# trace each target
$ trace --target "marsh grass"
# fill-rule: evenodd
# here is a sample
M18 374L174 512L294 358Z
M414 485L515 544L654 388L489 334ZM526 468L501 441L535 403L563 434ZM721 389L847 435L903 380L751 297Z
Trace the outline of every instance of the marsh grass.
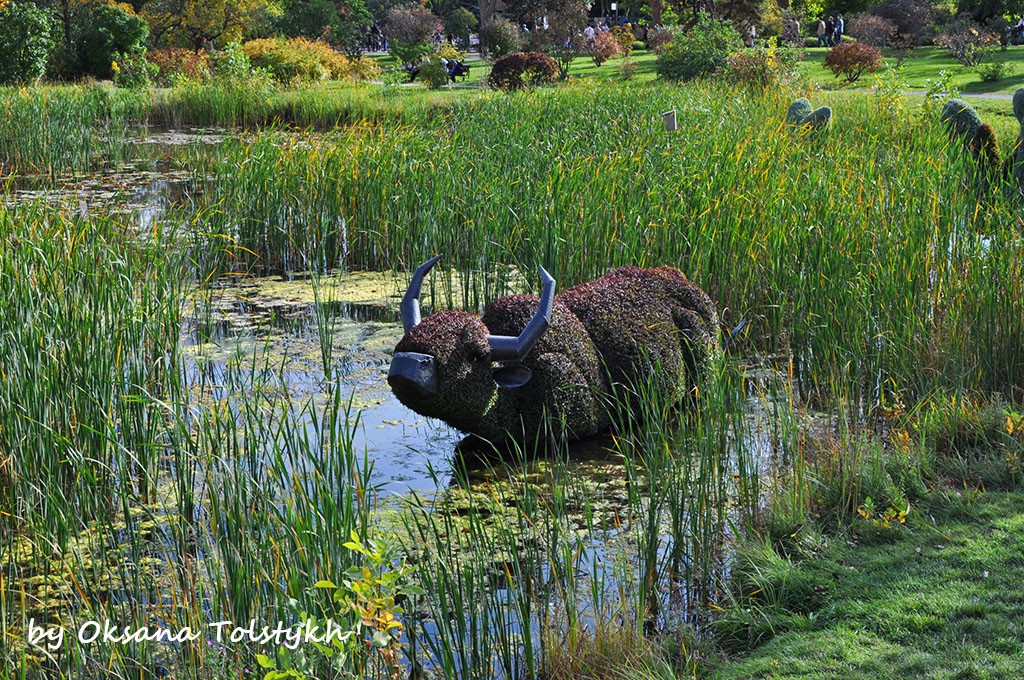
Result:
M418 641L448 677L576 677L585 671L604 677L660 656L651 650L664 642L686 637L705 620L699 612L716 603L724 572L721 547L738 516L755 512L754 506L737 510L743 496L738 491L736 460L749 452L735 443L748 436L740 408L731 396L734 385L722 366L723 388L701 396L700 408L664 402L644 385L634 385L617 397L633 400L636 418L622 421L608 453L612 468L622 465L620 483L592 486L573 476L570 449L556 442L543 445L543 464L521 449L496 470L490 484L472 484L469 469L457 470L451 486L432 499L415 497L406 521L420 582L430 595L425 604L428 615ZM683 653L672 660L680 670L695 660ZM757 462L745 459L744 470L754 470Z
M129 124L141 117L148 104L145 94L97 85L93 86L41 86L29 88L0 87L0 174L40 174L51 175L94 170L105 162L116 161L123 153L124 141Z
M157 92L147 113L150 123L174 127L240 127L253 128L275 124L326 131L342 126L370 123L398 124L428 118L440 119L461 110L466 103L486 94L482 91L425 91L420 88L399 88L368 84L325 83L296 89L280 88L259 80L253 81L236 81L185 82L175 87Z
M940 125L915 113L883 123L872 99L844 97L827 135L789 130L781 122L786 103L782 94L759 95L708 85L679 89L651 84L644 88L572 88L479 98L446 126L356 127L339 134L281 146L268 141L224 148L217 170L218 229L237 238L263 268L278 269L281 256L315 241L355 269L406 269L438 252L460 270L511 264L525 270L541 261L565 285L595 277L612 265L673 263L710 291L730 326L749 319L755 351L791 353L799 398L828 405L834 393L849 394L849 407L864 416L892 383L919 396L936 383L959 383L966 389L1019 390L1018 344L1024 325L1018 308L1020 242L1013 203L997 185L986 192L971 183L973 160L950 145ZM657 124L662 109L677 107L685 134L666 134Z

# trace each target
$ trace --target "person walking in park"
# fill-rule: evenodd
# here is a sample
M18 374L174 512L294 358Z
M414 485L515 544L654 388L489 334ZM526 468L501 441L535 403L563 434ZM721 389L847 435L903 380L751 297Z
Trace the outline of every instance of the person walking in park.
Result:
M835 30L835 20L833 16L829 16L825 23L826 27L825 34L825 38L826 46L830 47L833 46L832 39L833 41Z
M841 43L844 30L844 20L841 14L837 16L835 26L835 31L834 35L833 46L837 45Z
M826 24L823 18L819 18L817 29L818 48L826 45L825 36L826 28Z

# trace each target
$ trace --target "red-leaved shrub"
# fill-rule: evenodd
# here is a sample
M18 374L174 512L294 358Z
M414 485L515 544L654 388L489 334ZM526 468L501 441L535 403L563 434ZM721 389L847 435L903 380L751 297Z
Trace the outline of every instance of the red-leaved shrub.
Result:
M606 61L614 57L623 53L619 40L609 31L600 31L594 37L594 43L591 51L591 55L595 65L599 67Z
M846 78L847 82L856 82L863 73L878 70L882 64L882 54L879 49L860 42L843 42L829 50L824 61L824 67L834 73L837 78L842 75Z

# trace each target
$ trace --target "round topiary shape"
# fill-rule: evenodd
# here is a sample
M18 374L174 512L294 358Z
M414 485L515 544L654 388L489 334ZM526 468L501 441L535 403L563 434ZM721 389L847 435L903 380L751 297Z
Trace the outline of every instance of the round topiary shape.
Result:
M804 120L803 125L816 129L821 128L829 124L832 118L833 113L831 108L826 105L815 110L806 116Z
M808 127L814 129L822 128L830 123L832 116L832 112L831 108L826 106L814 109L811 103L805 98L799 98L792 103L787 111L786 124L798 127Z
M786 118L786 123L790 125L794 125L798 126L803 124L806 117L812 113L813 107L808 99L801 97L793 102L789 107Z

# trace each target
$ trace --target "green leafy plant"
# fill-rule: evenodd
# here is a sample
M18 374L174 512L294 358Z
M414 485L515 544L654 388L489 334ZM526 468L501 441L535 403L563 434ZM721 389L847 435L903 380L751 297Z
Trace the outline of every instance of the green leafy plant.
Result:
M114 72L114 81L117 86L135 89L148 87L156 76L158 72L158 67L146 59L145 51L138 51L125 54L115 53L115 60L111 67Z
M403 670L401 661L403 624L400 618L405 609L399 604L405 597L425 595L421 587L408 582L414 569L398 558L396 543L371 539L361 540L354 530L343 546L354 554L356 563L347 569L340 585L326 579L316 582L314 588L329 594L330 602L325 618L339 625L346 632L333 636L328 645L313 641L313 645L334 668L352 670L358 678L365 677L368 668L381 671L391 680L400 680ZM289 649L279 649L277 661L264 655L258 656L258 662L267 672L263 680L305 679L318 665L294 654ZM319 620L315 624L322 630L328 629L325 621Z
M995 82L1013 73L1013 69L1010 63L1004 58L999 58L995 57L990 54L988 59L976 65L974 70L980 75L982 82Z
M726 68L728 55L742 49L742 41L738 32L727 22L711 18L707 13L701 13L696 24L686 33L677 33L658 58L655 66L660 77L668 80L685 81L708 75Z
M791 51L778 49L773 43L765 47L761 46L751 49L746 49L730 54L727 59L726 75L729 81L740 87L763 89L780 85L793 79L796 75L794 59Z
M879 109L886 115L899 115L903 113L905 106L905 101L903 93L907 88L905 80L905 69L901 66L887 68L875 77L875 84L873 88Z
M885 507L877 506L871 496L866 496L864 501L857 509L858 515L876 529L887 529L905 524L911 509L910 502L896 502L890 501Z
M624 26L614 26L609 32L619 44L622 54L628 57L632 52L634 43L636 39L632 31L628 28Z
M521 50L523 46L523 40L521 32L517 25L505 18L496 18L482 26L480 30L480 39L481 45L493 58L497 59Z
M118 54L126 54L145 53L147 40L149 36L149 26L144 20L118 5L91 5L87 11L83 23L84 27L77 43L78 56L81 72L101 78L112 78L114 74L112 66Z
M449 83L449 75L447 69L441 62L441 56L434 54L422 59L419 65L419 69L416 78L430 89L438 89Z
M4 5L0 2L0 53L3 57L0 61L0 84L32 82L42 77L45 72L47 59L54 46L54 40L51 33L52 15L48 10L38 8L33 3L15 2Z

